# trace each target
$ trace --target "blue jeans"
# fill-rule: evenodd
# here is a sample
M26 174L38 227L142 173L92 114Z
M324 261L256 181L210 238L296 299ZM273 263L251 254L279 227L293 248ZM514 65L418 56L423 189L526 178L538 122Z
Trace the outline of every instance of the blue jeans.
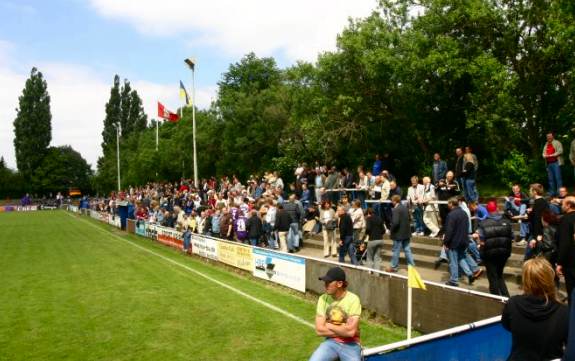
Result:
M513 202L506 200L505 203L505 211L509 211L513 214L522 216L526 214L527 204L521 204L518 206ZM526 220L522 220L520 224L520 238L525 239L529 232L529 224ZM552 205L550 205L551 210L552 209Z
M403 249L406 259L408 264L413 266L415 265L412 253L410 247L410 239L404 240L393 240L392 252L391 267L396 270L398 269L399 261L399 257L401 249Z
M447 253L449 260L450 282L457 284L459 279L459 268L461 267L462 271L468 276L470 276L473 274L468 265L467 260L467 253L465 248L460 248L458 249L448 249Z
M562 185L561 168L558 161L548 164L547 168L549 187L549 194L553 196L558 196L558 190Z
M278 244L278 239L277 234L275 231L271 230L268 235L267 239L268 243L268 247L272 249L276 249L279 247Z
M299 247L299 243L300 239L299 234L299 224L297 223L292 223L291 222L289 231L287 237L287 242L288 250L294 250L294 249Z
M257 246L258 240L258 238L250 238L249 240L251 245L253 246Z
M191 241L191 232L188 230L183 233L183 250L186 251L189 249Z
M343 245L340 246L338 251L339 253L339 260L340 264L345 262L345 256L347 252L352 264L356 265L358 264L356 256L355 257L356 253L355 245L353 241L353 236L348 236L344 238Z
M469 244L468 249L467 249L472 258L477 262L481 262L481 259L479 250L477 245L475 241L471 240L470 240Z
M465 179L465 182L464 195L467 202L476 201L478 200L478 196L476 188L476 183L475 179L469 178L470 179Z
M415 225L415 232L419 232L423 233L425 229L424 223L423 220L423 211L421 207L417 206L413 209L413 214Z
M356 343L339 343L330 338L326 338L318 347L308 361L360 361L361 359L361 346Z

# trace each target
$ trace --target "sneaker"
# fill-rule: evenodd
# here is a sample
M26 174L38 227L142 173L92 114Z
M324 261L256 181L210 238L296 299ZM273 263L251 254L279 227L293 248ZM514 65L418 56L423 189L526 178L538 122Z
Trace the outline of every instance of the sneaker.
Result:
M418 236L419 234L419 232L414 232L413 231L412 236Z
M428 236L432 238L438 237L437 236L439 232L440 231L432 233Z
M445 285L456 287L458 287L458 284L454 282L450 281L446 281L448 282L445 282Z
M521 239L520 241L515 244L518 246L525 246L527 245L527 241L525 239Z
M473 273L472 277L475 279L473 280L477 279L483 274L484 270L481 268L479 268Z
M444 259L440 258L438 258L434 263L434 269L436 270L440 267L441 263L446 262Z
M385 270L385 272L393 273L397 273L398 271L398 270L391 267L386 267Z
M426 234L424 232L420 232L419 231L418 236L423 236Z
M474 283L475 279L473 275L471 275L467 277L468 279L468 284L471 285Z

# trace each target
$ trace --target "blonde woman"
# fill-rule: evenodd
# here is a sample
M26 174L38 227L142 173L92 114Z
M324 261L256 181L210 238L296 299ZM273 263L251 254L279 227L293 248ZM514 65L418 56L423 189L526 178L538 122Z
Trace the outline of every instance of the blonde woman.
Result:
M324 257L329 257L331 252L332 257L337 257L337 250L336 235L335 231L337 227L337 220L335 212L333 209L329 200L325 200L327 201L322 202L320 210L320 222L322 226L322 230L324 245Z
M522 276L523 290L523 295L514 296L509 299L503 310L502 319L502 326L512 334L512 348L508 360L513 361L546 360L559 359L563 356L563 350L567 340L569 316L569 311L567 306L558 301L554 279L555 273L548 261L540 256L524 262Z

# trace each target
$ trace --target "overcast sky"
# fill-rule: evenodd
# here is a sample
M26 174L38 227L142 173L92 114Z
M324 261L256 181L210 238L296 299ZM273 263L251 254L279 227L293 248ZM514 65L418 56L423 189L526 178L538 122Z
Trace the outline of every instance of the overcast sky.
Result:
M105 106L115 74L128 79L140 95L149 118L155 117L156 101L160 100L173 110L181 104L178 95L179 80L191 89L191 74L182 60L194 56L198 63L196 70L196 94L198 106L204 108L214 99L218 81L231 63L239 61L244 54L254 51L257 56L274 56L281 67L292 65L298 60L315 61L319 52L335 49L336 36L347 25L347 18L367 17L377 4L375 0L295 0L287 1L265 0L213 0L205 1L183 0L35 0L0 1L0 154L11 168L16 168L13 143L13 125L19 96L32 67L36 66L45 76L51 98L52 122L52 146L71 145L95 168L96 160L101 154L101 136Z

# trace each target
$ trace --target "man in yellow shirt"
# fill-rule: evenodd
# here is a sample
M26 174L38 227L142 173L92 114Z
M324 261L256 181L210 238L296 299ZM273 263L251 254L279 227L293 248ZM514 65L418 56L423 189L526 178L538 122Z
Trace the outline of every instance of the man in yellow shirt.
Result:
M361 313L361 304L358 296L348 291L346 277L344 270L338 267L333 267L323 276L319 278L325 283L325 293L319 298L316 311L315 326L317 335L325 338L312 355L309 361L361 361L361 354L359 320Z

